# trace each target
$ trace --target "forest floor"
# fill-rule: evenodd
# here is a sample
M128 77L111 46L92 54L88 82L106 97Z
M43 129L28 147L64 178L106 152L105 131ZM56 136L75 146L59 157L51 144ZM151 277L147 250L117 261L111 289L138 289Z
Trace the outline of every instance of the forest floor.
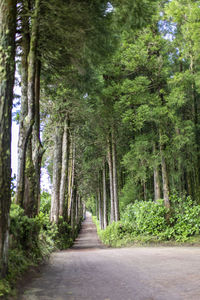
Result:
M177 299L200 300L200 247L140 247L120 248L116 249L104 247L98 239L95 226L92 222L90 214L86 219L83 223L81 232L73 247L69 250L57 252L52 255L50 261L31 277L27 277L26 283L21 288L17 300L63 300L67 299L72 300L172 300Z

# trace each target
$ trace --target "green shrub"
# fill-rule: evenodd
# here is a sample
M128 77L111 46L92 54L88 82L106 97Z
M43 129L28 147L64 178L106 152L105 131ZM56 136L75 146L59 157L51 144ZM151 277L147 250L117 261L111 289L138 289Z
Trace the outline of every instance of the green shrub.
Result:
M12 248L16 247L24 250L31 249L37 247L39 233L41 228L40 224L37 220L37 218L30 218L25 215L23 209L18 206L19 205L13 204L11 205L10 216L10 226L11 246Z
M126 245L133 242L140 242L144 243L149 242L168 241L170 240L180 242L186 242L190 237L199 235L200 229L200 205L197 205L190 197L180 198L175 194L170 197L171 207L170 211L165 208L163 200L159 200L157 203L150 201L137 201L133 204L129 204L125 209L120 222L114 222L104 230L100 230L97 219L93 218L97 225L99 237L105 245L118 246ZM167 215L169 215L171 219L167 220Z
M0 298L3 299L2 297L11 293L11 287L8 281L4 279L3 279L1 280L0 281Z
M166 218L166 214L167 212L162 200L161 200L156 203L151 201L137 201L133 204L128 205L122 217L122 222L125 224L137 234L156 235L165 230L167 226Z
M71 246L73 242L73 239L79 228L77 225L73 233L71 226L60 217L58 224L50 224L49 215L45 212L48 210L46 205L43 206L43 210L34 218L28 218L25 214L23 209L18 205L12 203L10 213L10 245L8 267L7 281L0 281L0 296L10 293L10 285L12 286L15 282L29 266L34 266L43 260L49 257L51 252L56 249L65 249Z
M173 237L178 241L186 241L189 237L194 235L199 234L200 228L200 205L198 205L189 197L180 198L176 194L170 197L170 198L172 210L171 211L171 216L170 220L171 226L173 229Z
M55 228L53 239L57 248L61 250L69 248L73 243L73 235L72 228L68 223L63 220L63 217L60 217L57 226L55 223L54 226L54 230ZM75 229L76 231L76 228Z
M47 192L43 191L41 194L40 205L40 212L43 212L44 214L48 214L50 213L51 203L51 195Z

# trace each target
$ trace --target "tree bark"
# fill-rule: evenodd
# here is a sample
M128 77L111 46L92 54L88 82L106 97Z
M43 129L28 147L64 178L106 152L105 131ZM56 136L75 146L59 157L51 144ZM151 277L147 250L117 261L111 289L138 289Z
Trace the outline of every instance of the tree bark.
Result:
M40 179L40 166L42 157L41 144L39 138L39 93L40 67L38 64L38 79L36 76L38 58L37 60L37 50L39 35L39 16L40 0L35 0L33 10L33 14L31 18L31 31L29 27L30 18L26 14L22 18L23 41L23 50L24 50L22 62L23 62L23 68L22 72L23 76L23 81L22 83L23 87L22 114L20 124L19 144L18 149L19 156L18 161L18 170L17 191L16 200L21 206L25 208L25 212L28 216L32 217L36 215L38 210ZM27 1L23 1L24 14L27 10L30 14ZM27 31L30 32L30 42ZM35 130L33 130L33 126L36 121ZM38 91L35 91L37 87Z
M160 149L161 161L162 175L163 189L163 193L164 203L166 208L170 208L169 193L169 185L167 169L166 163L164 155L164 147L161 143L160 145Z
M103 229L105 229L106 228L108 223L107 220L107 201L106 186L106 164L104 161L103 170L102 178L103 184Z
M100 185L99 183L98 192L98 198L99 212L99 221L100 229L103 229L102 222L103 224L102 219L102 201L101 192Z
M71 213L73 198L74 181L75 175L75 143L73 139L71 139L70 148L70 157L69 168L68 175L69 173L68 180L68 218L70 218L71 214Z
M9 240L9 214L11 199L11 116L13 96L14 77L15 69L15 41L16 19L16 0L1 0L0 9L0 85L0 277L4 277L7 271Z
M36 184L35 189L36 195L36 199L35 206L38 214L39 210L40 202L40 187L41 167L42 157L44 153L40 137L40 79L41 63L38 59L36 65L35 86L35 122L33 128L33 161L35 170Z
M36 89L35 91L36 83L36 76L37 54L38 54L37 49L38 44L37 42L39 38L39 10L40 0L35 0L34 13L32 19L31 27L30 44L30 50L28 56L28 87L27 91L28 99L28 107L27 124L28 132L30 129L31 133L28 140L29 146L29 150L27 154L28 159L26 159L25 174L29 175L25 178L26 182L26 193L27 199L23 199L25 200L29 209L33 208L33 211L29 210L28 215L33 217L33 216L37 215L38 207L38 177L40 177L40 167L37 165L36 169L35 164L38 164L34 151L34 132L33 127L38 117L39 120L39 116L36 116L36 107L37 109L36 100ZM36 142L37 146L35 145L37 150L39 147L40 141L38 141L37 132L37 128L35 132ZM38 125L37 123L36 129ZM30 203L27 202L30 201Z
M19 126L18 149L18 160L17 177L16 202L22 207L24 206L23 202L24 202L25 175L26 152L28 140L31 133L31 128L27 125L28 103L28 55L30 48L29 20L28 13L28 1L24 0L22 3L22 14L21 18L22 28L22 39L21 46L22 50L21 61L21 100L20 115Z
M157 201L157 200L161 199L160 184L159 169L158 165L156 165L158 164L154 165L154 199L156 203ZM156 146L154 143L153 150L154 156L156 151Z
M28 144L26 154L26 161L25 178L24 197L23 206L25 213L28 217L33 217L37 215L37 204L35 200L37 194L37 190L35 190L35 186L37 185L35 171L33 160L32 144L32 140L30 137Z
M57 223L59 218L59 210L60 184L61 176L62 156L62 131L60 127L56 127L55 140L54 148L53 167L53 177L51 205L51 209L50 218L51 222L53 222Z
M113 187L114 205L114 219L116 222L118 221L120 217L119 216L119 207L118 192L117 175L116 158L116 144L114 128L112 130L112 159L113 177Z
M68 120L68 116L65 120L63 137L62 146L62 169L61 174L60 193L60 203L59 214L60 216L64 216L65 215L64 210L66 208L67 192L67 187L68 169L68 164L69 152L68 133L69 135L68 128L69 124Z
M112 223L115 219L115 214L114 199L113 182L113 174L112 157L112 151L111 142L109 138L108 143L108 158L109 172L110 188L110 221L111 225Z

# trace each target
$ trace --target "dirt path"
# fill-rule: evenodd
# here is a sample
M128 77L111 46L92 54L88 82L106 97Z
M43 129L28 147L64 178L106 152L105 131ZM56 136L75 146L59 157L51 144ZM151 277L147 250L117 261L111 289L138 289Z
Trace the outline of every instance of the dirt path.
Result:
M53 254L50 263L44 267L39 275L31 280L28 285L24 287L24 291L18 300L63 300L67 299L72 300L160 300L173 300L175 299L200 300L200 248L173 248L169 247L159 248L132 248L112 249L104 248L97 238L96 231L89 216L83 224L83 229L73 248Z

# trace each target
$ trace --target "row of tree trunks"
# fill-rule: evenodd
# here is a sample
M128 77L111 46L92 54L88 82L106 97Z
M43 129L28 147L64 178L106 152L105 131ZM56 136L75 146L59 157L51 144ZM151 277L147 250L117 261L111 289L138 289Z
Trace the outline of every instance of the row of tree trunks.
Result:
M50 218L51 222L57 223L60 216L63 216L64 220L71 224L73 230L77 224L77 220L80 219L80 203L79 194L77 188L75 164L75 158L76 152L75 143L75 139L70 133L70 124L69 115L67 114L63 124L57 127L54 139L53 169L53 181L52 188L51 209Z
M11 117L13 97L14 76L15 70L15 39L16 17L16 0L1 0L0 7L0 70L1 68L0 77L0 277L4 277L7 271L9 240L8 230L9 228L9 214L11 199Z

